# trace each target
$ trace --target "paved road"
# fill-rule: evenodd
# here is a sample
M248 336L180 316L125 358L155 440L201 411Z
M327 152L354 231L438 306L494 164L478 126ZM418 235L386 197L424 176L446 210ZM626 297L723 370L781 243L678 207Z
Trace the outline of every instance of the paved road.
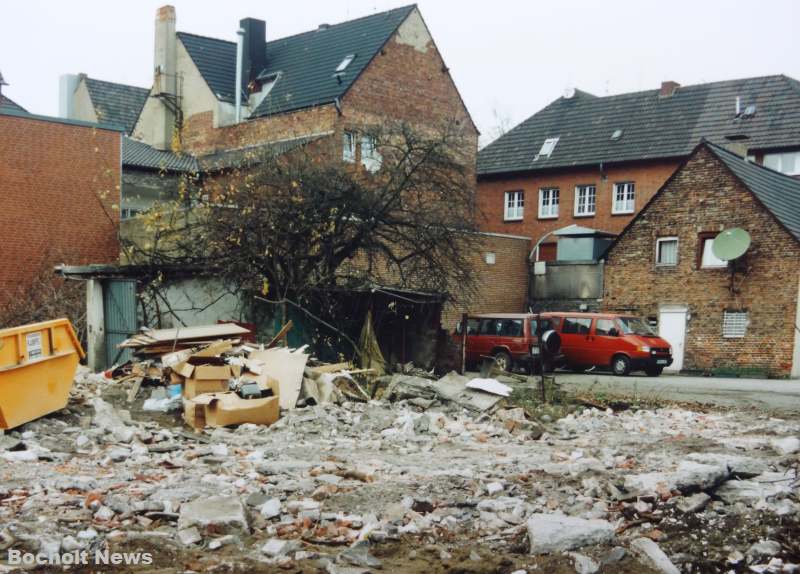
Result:
M675 375L662 375L656 378L634 376L620 377L601 373L577 374L557 372L557 380L565 390L579 390L614 395L639 396L639 397L714 404L725 406L754 406L770 410L787 411L800 414L800 380L778 380L700 377L691 377Z

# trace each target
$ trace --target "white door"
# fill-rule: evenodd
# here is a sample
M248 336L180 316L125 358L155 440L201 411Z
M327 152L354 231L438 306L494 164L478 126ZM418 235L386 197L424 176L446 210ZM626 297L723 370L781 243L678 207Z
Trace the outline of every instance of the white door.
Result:
M665 307L660 310L659 317L659 336L666 340L672 346L673 358L673 363L665 370L677 372L681 370L683 365L686 333L686 323L687 309L684 307Z

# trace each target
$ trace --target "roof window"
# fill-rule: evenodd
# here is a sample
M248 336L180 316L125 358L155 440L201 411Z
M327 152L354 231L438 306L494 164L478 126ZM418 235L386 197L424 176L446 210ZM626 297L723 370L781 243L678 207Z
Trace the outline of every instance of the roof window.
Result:
M336 73L340 73L346 70L346 69L355 58L355 54L346 55L336 69Z
M620 139L621 138L623 134L623 130L621 129L617 129L612 133L611 138L612 141L616 141Z
M555 147L559 140L559 136L554 138L547 138L542 145L540 150L535 159L542 157L548 158L553 152Z

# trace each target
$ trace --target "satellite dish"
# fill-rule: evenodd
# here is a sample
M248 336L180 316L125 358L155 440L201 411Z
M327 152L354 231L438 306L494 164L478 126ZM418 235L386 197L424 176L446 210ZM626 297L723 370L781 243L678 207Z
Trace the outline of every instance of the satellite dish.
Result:
M730 228L719 233L713 241L712 246L712 253L719 259L725 261L735 260L743 255L747 250L751 243L750 235L744 229L738 228Z

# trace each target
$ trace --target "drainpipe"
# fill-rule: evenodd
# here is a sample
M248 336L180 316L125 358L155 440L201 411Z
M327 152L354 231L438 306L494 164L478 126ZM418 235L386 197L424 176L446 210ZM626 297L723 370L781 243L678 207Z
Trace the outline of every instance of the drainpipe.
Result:
M245 30L240 27L237 31L237 44L236 67L235 94L235 119L236 123L241 122L241 111L242 101L241 101L243 65L243 49Z

